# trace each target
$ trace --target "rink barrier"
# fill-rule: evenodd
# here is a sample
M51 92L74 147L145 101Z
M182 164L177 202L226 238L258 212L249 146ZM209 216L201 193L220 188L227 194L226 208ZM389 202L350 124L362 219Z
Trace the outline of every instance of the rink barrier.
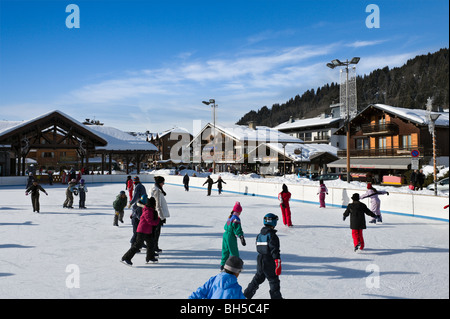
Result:
M449 198L444 196L439 196L416 194L390 192L390 196L384 195L380 196L382 213L421 218L449 222L449 209L443 209L444 206L449 204ZM277 196L281 191L282 183L274 183L258 181L240 180L227 180L222 192L240 195L261 197L276 200L275 205L279 205ZM289 189L292 195L291 201L315 205L319 205L317 192L318 186L291 184L285 182ZM328 187L329 194L326 197L326 207L346 208L353 193L363 194L366 190L358 189L336 188ZM96 183L125 183L127 175L111 174L113 175L84 175L83 178L87 184ZM0 177L0 186L21 186L25 187L27 178L26 176L12 176L10 177ZM189 187L192 188L207 190L203 184L207 179L203 177L190 177ZM175 175L164 175L167 185L182 186L183 176ZM138 175L142 183L154 183L154 175L150 174ZM365 199L361 201L369 206L369 199ZM215 185L212 192L217 192L217 188ZM389 210L384 208L389 207Z

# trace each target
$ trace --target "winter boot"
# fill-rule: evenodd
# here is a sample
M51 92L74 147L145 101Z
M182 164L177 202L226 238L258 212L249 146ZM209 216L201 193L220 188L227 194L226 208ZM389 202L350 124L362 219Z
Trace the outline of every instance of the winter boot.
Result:
M116 214L115 213L114 218L113 226L119 226L118 223L118 215Z

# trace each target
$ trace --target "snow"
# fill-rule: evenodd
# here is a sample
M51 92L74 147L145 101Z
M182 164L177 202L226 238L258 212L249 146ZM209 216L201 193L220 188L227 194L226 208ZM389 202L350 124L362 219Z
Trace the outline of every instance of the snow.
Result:
M223 226L235 202L240 201L243 208L241 219L248 246L239 246L241 257L246 265L238 280L245 290L256 270L256 256L254 239L262 226L262 218L269 211L281 216L278 200L225 193L218 195L216 191L208 198L205 189L192 188L188 193L180 186L168 185L164 186L171 216L162 230L159 246L164 250L158 264L145 264L145 254L137 254L133 259L133 268L120 263L121 256L128 250L132 231L129 217L131 210L125 209L125 223L114 228L112 202L125 185L121 183L102 184L88 184L86 210L62 208L65 187L61 185L43 185L50 195L41 194L41 214L32 213L30 198L24 196L24 187L0 187L0 297L5 298L124 298L185 299L219 270ZM342 221L343 208L320 208L316 205L293 202L291 206L294 228L285 228L280 221L277 228L281 243L282 264L281 289L284 298L449 298L449 223L385 214L382 226L369 224L365 233L366 249L359 253L354 253L349 220ZM268 283L264 282L254 299L269 298ZM145 183L148 193L154 184Z
M381 104L374 104L374 106L385 111L390 113L395 114L405 119L419 124L426 125L428 124L428 111L420 109L412 109L397 107ZM436 121L436 126L449 126L449 112L433 112L435 113L439 113L440 117Z

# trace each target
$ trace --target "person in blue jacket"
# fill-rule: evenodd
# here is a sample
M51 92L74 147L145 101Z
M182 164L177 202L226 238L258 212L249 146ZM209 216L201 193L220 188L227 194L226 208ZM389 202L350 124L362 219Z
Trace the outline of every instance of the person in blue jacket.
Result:
M135 243L137 235L137 229L141 215L142 215L142 208L137 205L137 203L144 195L147 196L146 188L144 186L140 181L139 177L135 176L133 179L134 185L134 192L133 197L129 203L128 206L129 209L132 205L132 213L130 217L132 222L133 230L133 235L131 239L130 240L131 246Z
M211 277L204 285L198 288L196 292L192 293L189 299L246 299L242 291L242 287L238 284L237 279L243 267L243 260L236 256L230 256L224 267L224 271L215 276Z

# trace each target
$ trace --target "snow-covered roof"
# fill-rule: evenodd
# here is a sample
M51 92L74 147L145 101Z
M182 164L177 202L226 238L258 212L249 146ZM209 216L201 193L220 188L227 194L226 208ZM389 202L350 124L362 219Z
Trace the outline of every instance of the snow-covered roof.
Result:
M338 148L327 144L297 144L299 143L286 144L285 149L281 143L266 143L259 146L260 147L267 146L276 152L280 154L284 154L294 162L309 162L315 154L324 153L328 153L333 155L337 157Z
M326 126L332 124L340 122L340 118L336 118L328 117L324 118L320 117L314 117L316 118L301 119L293 121L294 122L289 121L282 123L277 126L274 127L274 129L281 130L298 129L308 127L322 126Z
M290 135L281 132L275 129L264 126L256 126L254 129L247 126L236 125L224 126L217 123L215 126L218 131L235 140L240 142L247 141L262 143L278 142L281 143L303 143L303 141ZM210 128L213 129L214 125L209 122L193 140L197 139L199 135L203 133L206 129Z
M373 104L372 106L389 113L397 115L397 116L415 123L423 125L428 125L428 111L423 109L411 109L391 106L383 104ZM449 126L449 112L432 112L435 113L439 113L440 115L435 124L437 126Z
M116 128L106 126L92 125L85 125L85 127L95 134L101 137L108 142L106 146L96 147L96 150L105 150L128 151L138 150L141 151L157 151L156 146L142 139L120 130Z
M178 127L175 127L173 128L157 134L155 134L151 137L155 139L157 138L161 138L167 135L172 133L179 134L190 134L190 132L186 129Z

